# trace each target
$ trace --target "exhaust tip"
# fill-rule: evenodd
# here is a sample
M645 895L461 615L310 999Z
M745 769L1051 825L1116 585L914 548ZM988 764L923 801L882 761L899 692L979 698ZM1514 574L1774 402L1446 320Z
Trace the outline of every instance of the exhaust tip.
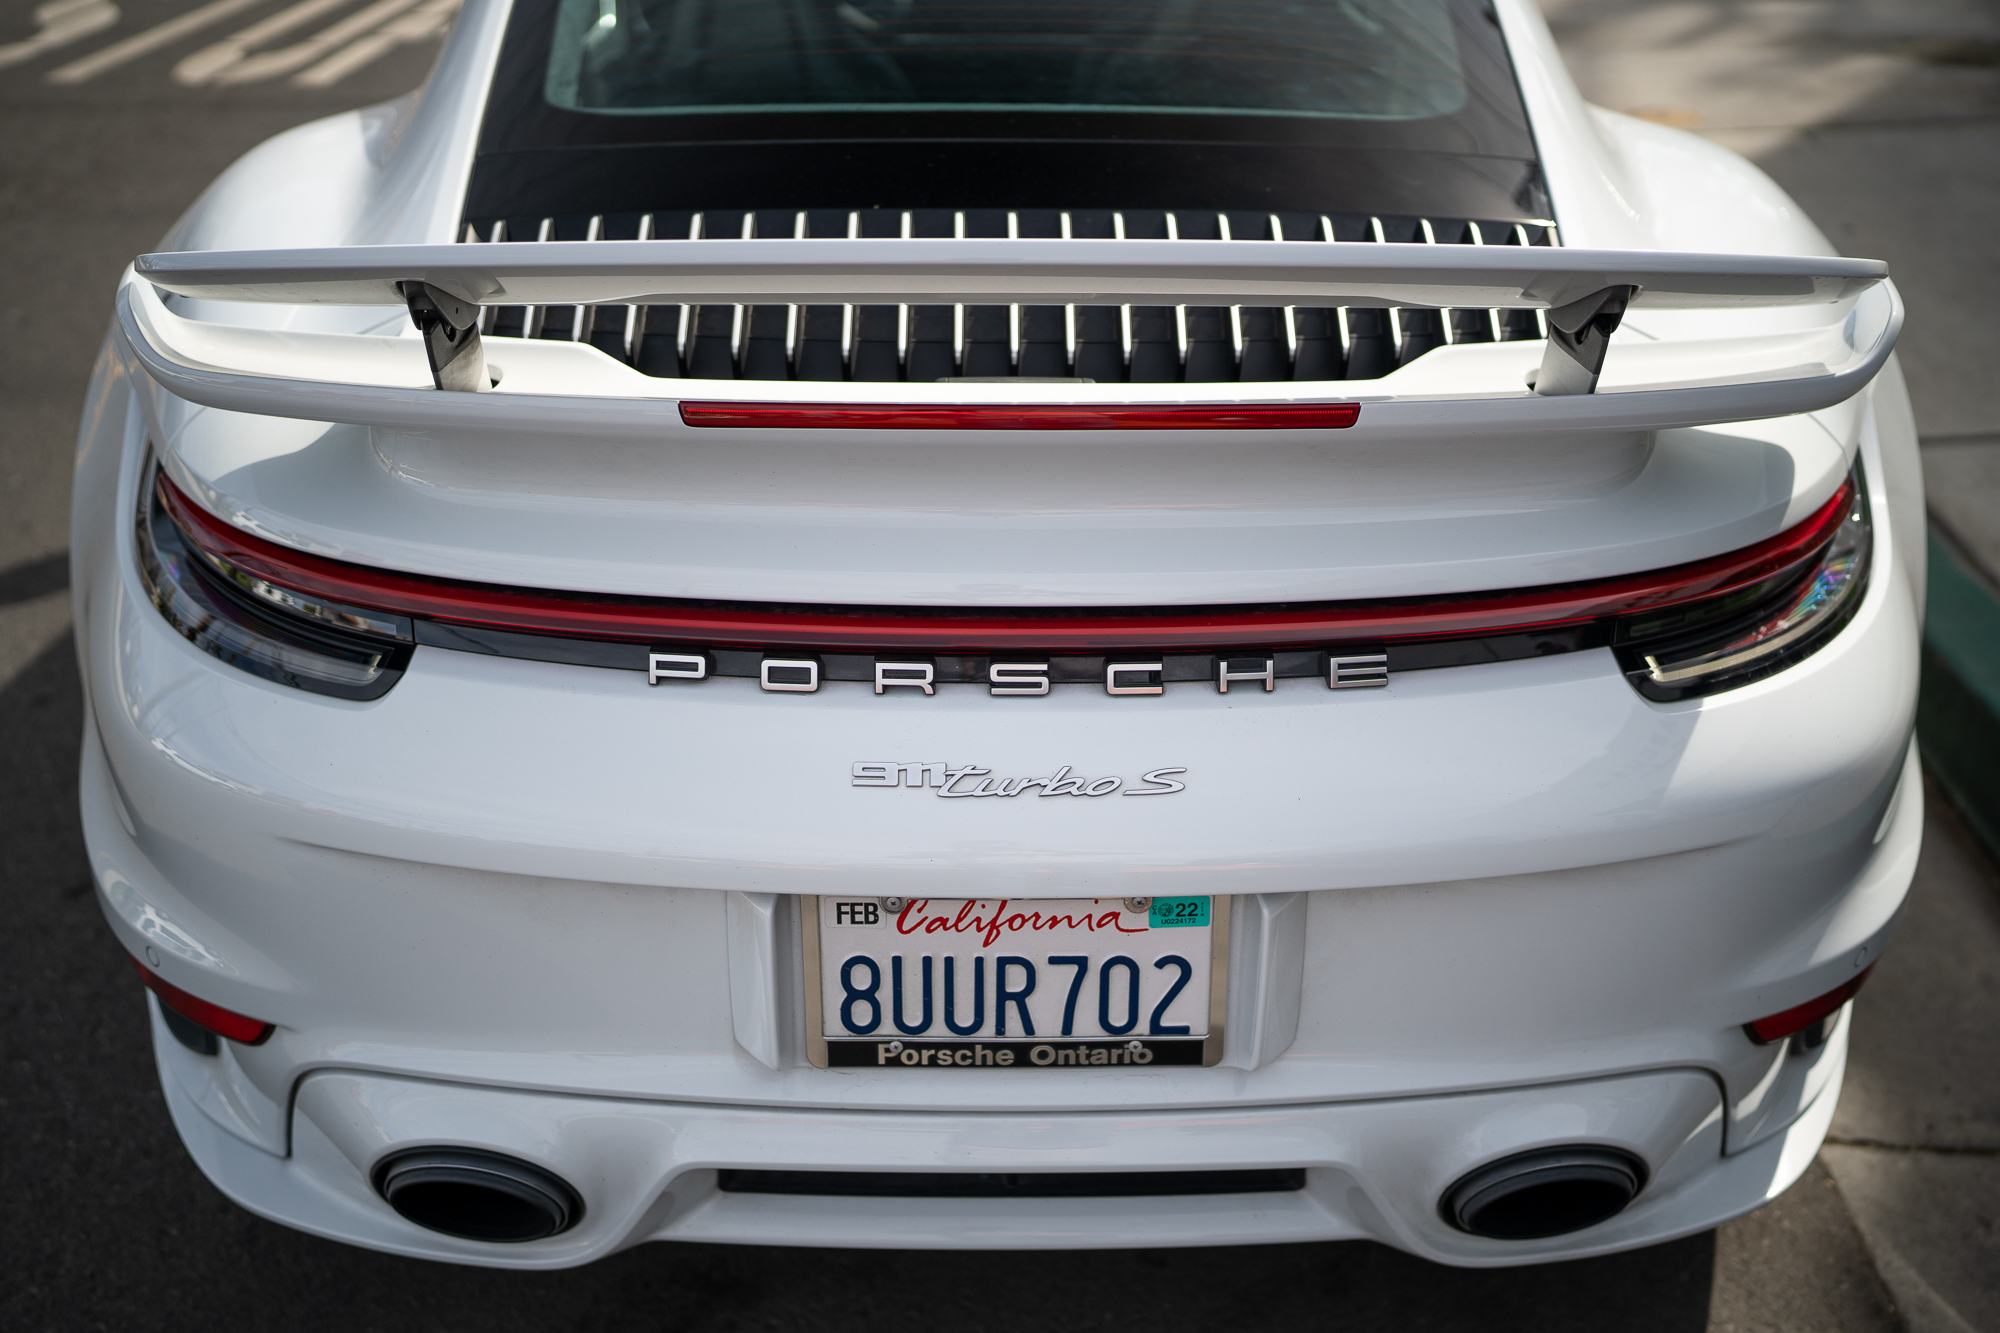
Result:
M566 1231L582 1218L582 1201L564 1181L541 1168L512 1157L476 1149L436 1148L406 1151L383 1161L374 1171L377 1191L402 1217L428 1229L459 1238L486 1242L517 1243L547 1238Z
M1467 1174L1446 1191L1438 1206L1445 1221L1464 1233L1501 1240L1528 1240L1563 1235L1597 1225L1623 1211L1644 1187L1647 1175L1645 1164L1632 1154L1606 1147L1579 1145L1534 1150L1505 1158Z

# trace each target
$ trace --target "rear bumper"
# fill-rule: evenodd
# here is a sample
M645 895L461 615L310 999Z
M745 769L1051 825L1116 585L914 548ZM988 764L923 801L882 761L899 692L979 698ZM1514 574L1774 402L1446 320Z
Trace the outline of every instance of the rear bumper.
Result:
M582 1098L324 1070L299 1086L288 1158L260 1152L224 1131L193 1102L187 1083L202 1073L155 1019L156 1048L173 1118L194 1157L219 1188L248 1210L326 1237L415 1257L518 1268L571 1267L648 1240L881 1248L960 1249L1135 1248L1371 1239L1455 1266L1496 1266L1571 1258L1644 1246L1705 1229L1756 1207L1786 1189L1810 1163L1833 1115L1846 1054L1847 1018L1817 1052L1789 1058L1810 1065L1818 1093L1788 1129L1733 1157L1722 1153L1724 1111L1716 1081L1704 1071L1684 1070L1457 1096L1341 1104L1118 1115L851 1114ZM393 1214L367 1185L370 1166L398 1150L441 1144L486 1148L529 1159L569 1180L585 1201L574 1231L513 1247L462 1241L424 1231ZM1522 1149L1579 1141L1625 1148L1647 1161L1652 1180L1630 1209L1586 1233L1540 1241L1496 1242L1460 1234L1438 1219L1436 1200L1463 1171ZM941 1199L819 1197L730 1193L717 1189L718 1169L1030 1172L1156 1170L1305 1168L1306 1188L1287 1193L1135 1198Z

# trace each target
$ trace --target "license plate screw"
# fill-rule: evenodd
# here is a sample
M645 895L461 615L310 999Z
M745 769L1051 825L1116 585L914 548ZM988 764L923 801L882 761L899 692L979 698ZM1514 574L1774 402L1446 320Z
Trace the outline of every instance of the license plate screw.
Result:
M1126 1050L1134 1054L1142 1052L1145 1048L1143 1042L1136 1039L1126 1042Z
M1150 905L1150 899L1146 897L1129 897L1123 900L1125 909L1129 912L1137 914L1147 912Z
M882 900L883 908L890 913L900 913L906 904L906 900L901 897L887 897Z
M886 1050L889 1055L898 1055L904 1050L904 1044L899 1041L892 1041L887 1046Z

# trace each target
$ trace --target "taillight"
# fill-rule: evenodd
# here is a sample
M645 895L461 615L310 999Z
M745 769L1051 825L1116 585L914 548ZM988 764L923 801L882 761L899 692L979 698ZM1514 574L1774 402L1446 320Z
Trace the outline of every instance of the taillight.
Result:
M1844 516L1829 538L1794 565L1726 593L1620 618L1613 635L1619 658L1636 690L1651 700L1671 701L1744 685L1790 666L1823 646L1851 617L1861 602L1870 562L1872 538L1867 495L1858 473L1843 490Z
M1762 1045L1779 1042L1797 1034L1835 1013L1859 991L1872 971L1872 964L1838 987L1802 1004L1743 1025L1752 1042Z
M281 684L339 698L364 701L379 698L399 679L410 655L413 636L408 618L341 604L299 590L276 585L241 567L176 519L173 501L179 497L155 463L149 463L142 483L135 536L139 573L152 601L174 628L203 651L247 672Z
M273 680L348 699L376 699L397 680L416 641L539 660L644 670L649 646L750 658L713 661L702 675L760 675L758 654L917 654L956 658L957 680L989 684L989 664L1070 657L1056 668L1064 681L1103 681L1109 655L1161 655L1175 681L1216 680L1217 661L1230 654L1270 661L1275 677L1325 676L1330 655L1363 654L1392 673L1612 646L1639 693L1664 702L1745 684L1813 652L1846 622L1859 600L1870 549L1866 499L1856 477L1794 526L1748 547L1666 569L1564 584L1446 596L1240 606L958 608L898 606L812 606L644 597L490 585L351 564L268 541L204 510L162 472L148 482L139 521L141 567L155 602L184 635L217 657ZM690 404L733 414L741 405Z
M158 996L163 1006L206 1031L245 1045L257 1045L265 1041L274 1030L274 1025L235 1012L201 999L168 983L138 959L127 956L146 986Z

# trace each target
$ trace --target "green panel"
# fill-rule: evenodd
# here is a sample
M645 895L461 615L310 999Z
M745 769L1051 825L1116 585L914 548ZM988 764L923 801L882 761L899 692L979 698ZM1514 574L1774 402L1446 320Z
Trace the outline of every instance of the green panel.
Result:
M1927 767L1980 837L2000 855L2000 598L1950 546L1930 537L1926 624L1918 718L1919 738Z

